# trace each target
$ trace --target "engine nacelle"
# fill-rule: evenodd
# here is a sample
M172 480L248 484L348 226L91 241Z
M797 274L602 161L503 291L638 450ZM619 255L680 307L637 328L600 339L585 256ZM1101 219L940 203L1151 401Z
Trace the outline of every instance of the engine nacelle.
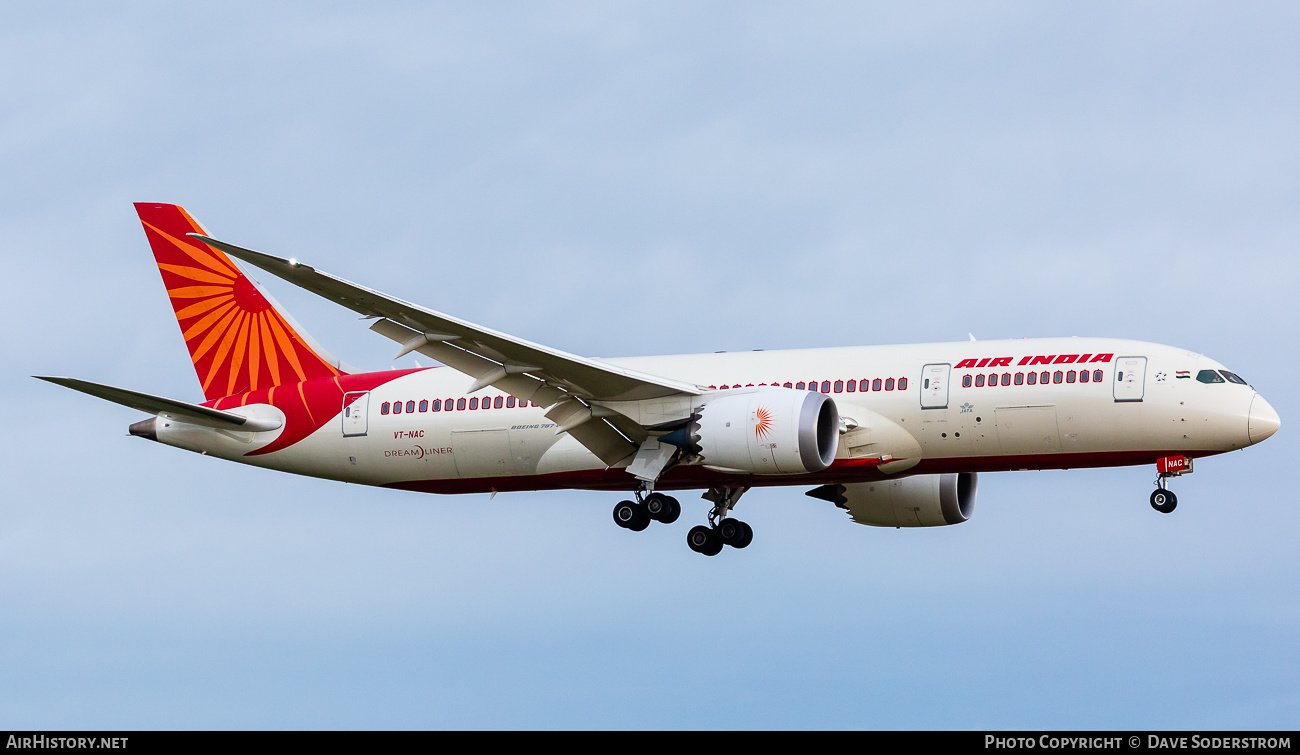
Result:
M848 511L855 522L872 526L893 527L920 527L959 524L968 520L973 513L977 489L977 473L954 473L938 475L920 475L874 482L827 485L809 491L807 495L829 501Z
M840 418L833 399L821 393L774 387L761 387L742 392L706 397L695 410L695 420L690 429L692 447L706 467L724 471L751 474L794 474L820 471L830 466L838 449Z

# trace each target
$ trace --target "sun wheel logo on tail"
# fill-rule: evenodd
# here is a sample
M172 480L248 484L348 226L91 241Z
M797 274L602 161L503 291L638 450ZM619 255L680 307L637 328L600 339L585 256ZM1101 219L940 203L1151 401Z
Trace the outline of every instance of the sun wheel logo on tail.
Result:
M268 454L298 442L340 414L346 392L365 392L410 371L394 371L348 376L333 359L313 347L305 336L223 252L190 238L187 233L207 233L185 210L176 205L139 203L135 204L208 405L219 410L263 404L274 406L284 414L284 428L270 443L249 449L247 456Z
M336 377L341 372L315 352L247 277L223 254L189 238L186 233L206 233L182 208L172 205L138 203L137 209L168 293L206 399L211 400L247 391L318 378Z

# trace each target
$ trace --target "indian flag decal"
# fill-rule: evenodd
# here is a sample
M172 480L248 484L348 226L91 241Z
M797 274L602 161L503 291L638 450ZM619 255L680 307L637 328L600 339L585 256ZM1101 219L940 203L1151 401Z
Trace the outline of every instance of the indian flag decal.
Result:
M1189 379L1191 376L1190 371L1184 370L1179 370L1175 373L1177 379Z

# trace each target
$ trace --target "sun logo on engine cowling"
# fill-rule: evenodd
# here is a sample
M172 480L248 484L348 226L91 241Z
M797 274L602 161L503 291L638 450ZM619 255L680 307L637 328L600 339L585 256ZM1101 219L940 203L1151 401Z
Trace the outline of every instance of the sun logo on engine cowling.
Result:
M772 422L772 416L769 410L760 406L756 412L756 422L755 429L756 437L760 440L764 438L771 432Z

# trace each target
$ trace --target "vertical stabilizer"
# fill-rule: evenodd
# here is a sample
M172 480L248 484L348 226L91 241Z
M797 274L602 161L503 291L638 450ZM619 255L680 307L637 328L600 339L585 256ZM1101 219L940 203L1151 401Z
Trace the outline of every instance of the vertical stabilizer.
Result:
M340 370L310 346L285 317L223 253L186 236L187 232L209 235L181 206L166 204L136 203L136 208L155 257L204 394L208 400L278 385L340 374Z

